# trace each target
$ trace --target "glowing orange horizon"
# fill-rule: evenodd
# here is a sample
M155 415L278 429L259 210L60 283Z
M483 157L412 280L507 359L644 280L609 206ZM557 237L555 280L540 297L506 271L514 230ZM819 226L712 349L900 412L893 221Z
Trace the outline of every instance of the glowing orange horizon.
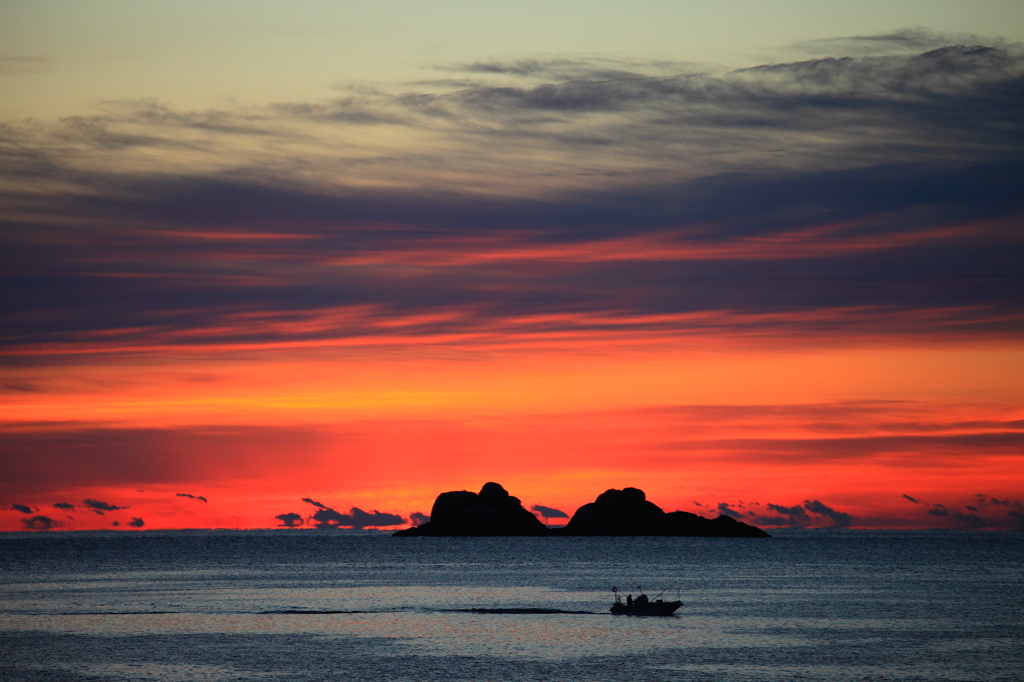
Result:
M1023 487L1024 412L1013 401L1024 380L1022 352L1013 347L869 348L774 351L680 351L653 345L642 349L586 346L574 352L485 353L397 352L391 359L304 352L167 356L142 354L20 370L11 377L34 381L37 391L5 397L0 427L24 459L7 467L14 477L2 492L9 504L30 505L65 529L122 528L133 518L144 519L144 528L276 528L279 514L296 513L308 524L315 509L301 499L311 497L343 513L352 507L398 515L427 514L437 493L497 481L526 502L571 512L609 487L639 486L661 507L717 516L720 507L771 528L772 505L789 508L815 500L854 518L851 527L951 527L953 513L965 514L978 493L997 500L1015 499ZM0 530L20 530L27 517L9 510L0 515ZM810 515L775 525L834 526L831 518ZM1012 520L993 502L985 527L1007 527ZM83 499L99 499L127 509L103 513L81 507ZM52 507L57 502L75 506L66 514ZM33 454L51 460L43 472ZM205 504L177 493L206 496Z

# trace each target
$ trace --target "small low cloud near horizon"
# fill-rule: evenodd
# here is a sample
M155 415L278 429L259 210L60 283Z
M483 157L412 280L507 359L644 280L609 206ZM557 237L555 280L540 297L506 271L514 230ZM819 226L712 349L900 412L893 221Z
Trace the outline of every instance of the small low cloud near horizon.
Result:
M22 528L25 530L48 530L61 527L65 524L61 522L42 515L38 515L31 518L22 520Z
M717 509L719 514L739 519L745 517L745 513L731 508L728 503L718 503Z
M561 510L541 505L534 504L529 509L548 523L550 519L569 519L569 515Z
M127 509L130 507L124 506L119 506L98 500L89 499L87 498L81 503L84 507L93 512L101 515L109 511L115 511Z
M60 23L34 5L13 16L1 74L9 94L0 107L0 271L4 284L0 393L0 530L172 528L384 528L423 523L436 495L496 479L546 521L564 518L608 488L641 487L660 507L726 514L750 524L799 528L1020 528L1024 495L1024 192L1024 30L987 5L965 17L939 6L912 22L909 8L836 9L811 22L803 5L781 1L764 27L711 4L685 21L669 5L654 3L616 18L592 7L611 26L643 16L646 31L591 34L574 25L525 40L498 30L485 51L470 36L494 30L473 12L443 48L422 43L423 26L445 25L455 7L411 8L362 48L338 36L371 31L371 19L343 5L325 19L313 5L290 9L289 30L255 49L200 30L184 44L169 26L206 26L189 4L165 9L178 23L141 8L132 32L104 6ZM252 20L277 25L272 8L252 7ZM100 62L84 46L97 44L112 51Z
M786 505L771 503L762 504L757 502L718 503L717 512L722 515L730 516L749 524L768 527L811 528L849 528L857 522L856 517L825 504L819 500L805 500L802 504Z
M275 518L281 521L280 526L283 527L294 528L303 525L305 520L301 515L293 512L278 514Z
M964 529L999 528L1024 529L1024 503L1013 499L1001 499L981 493L975 494L971 500L961 508L937 502L930 502L904 493L902 497L914 504L926 508L925 514L940 520L948 527ZM980 515L984 512L985 516Z
M348 513L341 513L317 501L303 497L303 501L319 508L310 519L314 528L344 528L361 529L369 527L388 527L406 523L406 519L401 516L377 511L367 512L353 506Z

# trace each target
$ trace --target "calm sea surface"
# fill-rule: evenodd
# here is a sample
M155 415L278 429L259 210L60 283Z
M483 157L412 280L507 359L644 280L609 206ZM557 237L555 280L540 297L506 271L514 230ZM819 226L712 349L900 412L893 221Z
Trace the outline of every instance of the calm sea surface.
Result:
M780 531L771 539L635 538L397 538L369 532L218 531L20 534L0 534L0 679L74 682L86 680L313 680L745 680L1021 680L1024 676L1024 533ZM675 598L678 591L685 605L671 618L638 618L608 615L612 586Z

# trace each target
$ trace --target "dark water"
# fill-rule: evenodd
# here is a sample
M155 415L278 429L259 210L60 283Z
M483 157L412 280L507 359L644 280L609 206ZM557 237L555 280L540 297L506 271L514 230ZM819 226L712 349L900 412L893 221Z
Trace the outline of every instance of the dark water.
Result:
M0 534L0 679L13 681L208 680L555 680L1019 680L1024 678L1024 535L1017 533L786 531L769 540L684 538L392 538L384 534L304 531ZM675 598L677 588L685 606L669 619L609 616L612 584Z

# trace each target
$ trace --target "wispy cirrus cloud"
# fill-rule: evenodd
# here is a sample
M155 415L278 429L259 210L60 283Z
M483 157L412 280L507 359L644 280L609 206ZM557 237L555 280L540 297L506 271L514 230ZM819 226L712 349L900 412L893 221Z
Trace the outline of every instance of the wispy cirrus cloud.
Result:
M765 335L910 336L1018 337L1024 327L1018 221L1024 212L1020 82L1024 71L1020 46L1000 44L951 45L939 36L908 32L853 41L917 46L928 51L773 63L732 72L628 59L530 59L445 66L455 80L353 89L334 101L191 113L151 100L108 104L95 114L49 123L7 123L0 131L0 196L5 206L3 268L20 295L5 303L4 348L160 348L178 345L418 341L534 334L537 328L607 334L761 329Z
M279 103L268 107L184 112L155 100L109 103L98 114L68 117L55 128L42 124L7 124L1 137L11 160L52 159L35 169L66 167L88 173L90 154L150 146L189 148L191 174L229 172L235 177L287 180L289 185L311 183L314 173L296 172L301 164L329 179L374 180L374 186L412 187L440 181L451 190L482 181L480 171L515 173L522 187L583 187L573 176L617 178L629 184L685 180L734 170L848 168L895 162L1012 158L1021 151L1015 125L1020 96L1014 85L1024 70L1020 46L997 44L951 44L948 37L906 33L849 40L879 44L916 43L932 49L923 53L865 57L834 57L765 65L728 72L694 71L692 66L621 59L529 59L442 67L467 76L461 80L375 88L353 87L334 101ZM365 134L362 145L335 133L370 123L398 127L400 147ZM427 140L445 141L444 159L416 146ZM170 173L180 168L165 154L160 165L135 171ZM552 152L573 149L577 154L554 158ZM485 144L489 159L477 154ZM418 177L412 185L398 178ZM785 158L777 149L785 141Z
M870 56L900 54L913 54L943 48L952 44L961 45L988 45L1003 46L1005 42L998 38L967 33L953 33L939 32L919 27L908 29L903 29L883 34L818 39L794 44L789 48L808 53L830 55L838 53L853 56Z
M47 70L50 60L49 58L43 55L0 55L0 75L6 75L36 73Z

